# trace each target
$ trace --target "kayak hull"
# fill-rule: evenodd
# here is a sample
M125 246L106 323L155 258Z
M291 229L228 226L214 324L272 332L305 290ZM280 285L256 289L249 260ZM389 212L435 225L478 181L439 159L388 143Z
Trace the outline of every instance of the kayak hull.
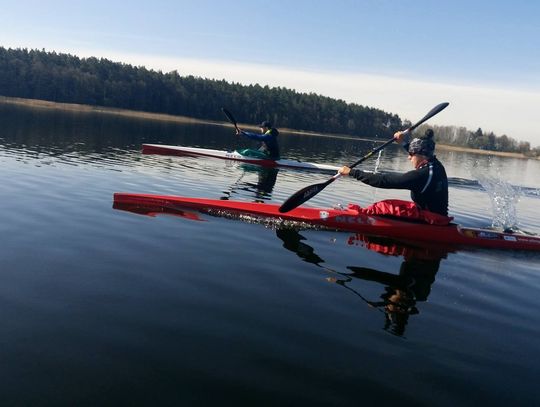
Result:
M307 170L330 172L336 173L341 168L336 166L298 161L285 159L275 160L258 158L246 156L241 154L236 151L228 151L178 146L154 144L142 144L142 154L153 154L179 156L198 156L215 158L259 165L266 167L280 167Z
M329 229L352 232L403 240L421 241L455 246L476 247L486 248L540 251L540 236L515 233L507 233L490 229L472 228L464 227L452 223L444 226L432 225L383 216L367 215L352 209L317 208L309 207L298 207L286 213L279 212L279 205L275 204L236 201L161 195L124 193L114 193L114 205L131 205L135 207L151 206L156 207L193 209L203 213L218 214L246 215L258 218L270 218L301 223L311 226L317 226Z

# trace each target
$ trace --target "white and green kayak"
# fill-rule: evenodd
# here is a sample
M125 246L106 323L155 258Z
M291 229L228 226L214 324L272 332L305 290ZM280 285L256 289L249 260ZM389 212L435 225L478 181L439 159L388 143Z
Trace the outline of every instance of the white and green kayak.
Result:
M324 164L305 162L294 160L284 159L274 160L266 158L260 158L242 154L237 151L228 151L189 147L154 144L142 144L142 150L143 154L154 154L180 156L202 156L235 161L270 167L283 167L297 169L330 172L336 173L341 167Z

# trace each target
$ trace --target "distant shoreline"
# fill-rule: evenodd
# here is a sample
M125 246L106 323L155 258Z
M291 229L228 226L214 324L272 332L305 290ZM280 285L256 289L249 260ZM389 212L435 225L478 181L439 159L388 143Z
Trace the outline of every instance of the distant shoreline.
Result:
M204 124L220 126L231 126L231 123L216 121L199 119L183 116L179 116L161 113L153 113L117 108L69 103L54 102L43 100L0 96L0 103L15 105L38 109L59 110L86 113L93 113L114 115L118 116L168 122L188 124ZM471 153L525 159L536 159L532 157L527 157L521 153L503 152L487 150L482 150L450 145L437 144L437 149L448 151L466 152ZM329 134L322 134L313 132L279 128L281 132L285 133L314 136L346 139L350 140L375 141L372 139L355 137L343 135ZM256 128L256 126L242 124L242 127L252 129Z

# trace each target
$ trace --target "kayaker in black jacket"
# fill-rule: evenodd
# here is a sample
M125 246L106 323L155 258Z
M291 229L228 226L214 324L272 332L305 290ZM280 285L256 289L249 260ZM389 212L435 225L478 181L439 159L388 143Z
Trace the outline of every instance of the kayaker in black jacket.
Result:
M371 186L388 189L407 189L411 191L411 199L422 209L446 216L448 215L448 184L447 177L444 167L434 154L435 144L433 140L433 130L428 129L422 137L414 138L409 142L408 133L402 132L396 132L394 138L399 142L405 141L404 147L408 153L408 157L415 169L402 174L392 174L368 173L358 169L354 169L344 166L338 171L343 175L349 175Z
M238 152L244 155L253 156L259 158L266 158L274 160L280 159L279 147L277 139L279 133L277 129L273 128L272 123L268 121L264 121L258 126L262 129L260 134L249 132L239 129L237 129L236 134L238 135L242 134L253 140L261 141L261 145L258 150L243 150Z

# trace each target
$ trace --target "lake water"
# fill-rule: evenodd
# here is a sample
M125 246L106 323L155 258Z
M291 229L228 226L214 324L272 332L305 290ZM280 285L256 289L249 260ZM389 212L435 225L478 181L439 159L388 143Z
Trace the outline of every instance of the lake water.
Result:
M540 375L540 254L486 250L447 252L386 241L366 241L351 233L311 230L281 230L263 225L203 215L201 221L166 215L151 217L111 208L113 192L151 193L280 203L301 187L326 180L329 174L286 170L264 170L214 159L141 155L140 148L144 142L222 149L253 146L251 141L235 136L231 127L177 124L119 118L114 116L25 109L0 104L1 223L0 276L1 405L341 405L527 406L540 404L537 382ZM540 162L442 151L437 155L445 165L450 179L450 211L457 222L471 226L487 226L497 222L534 232L540 232ZM308 161L339 165L353 162L378 144L331 138L281 134L282 156ZM408 199L407 192L375 189L351 179L339 179L306 204L314 207L353 202L365 205L384 198ZM379 171L402 171L410 168L405 155L392 145L381 157ZM375 160L369 160L361 168L374 170Z

